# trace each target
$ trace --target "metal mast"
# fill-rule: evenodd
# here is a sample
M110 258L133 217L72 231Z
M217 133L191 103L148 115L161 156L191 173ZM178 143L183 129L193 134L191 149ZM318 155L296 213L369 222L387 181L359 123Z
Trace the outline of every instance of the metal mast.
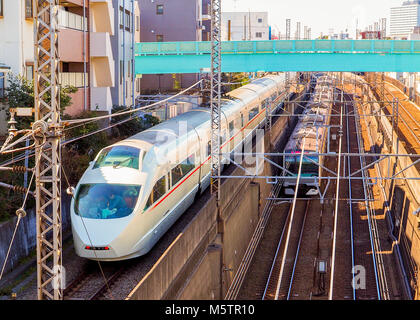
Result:
M211 92L210 96L211 112L211 188L211 194L217 194L217 200L219 203L220 197L220 186L221 166L221 152L220 148L221 130L221 76L221 0L212 0L211 3Z
M58 0L35 0L34 5L34 39L35 45L34 64L35 74L34 85L35 107L35 120L33 128L36 132L36 184L37 252L38 300L47 299L62 300L61 282L62 268L62 236L61 232L62 224L61 217L60 140L62 133L62 128L60 124L58 72L59 64L57 49L57 26Z
M285 86L287 97L289 97L290 85L290 74L291 73L287 72L285 74ZM291 38L291 19L286 19L286 40L290 40ZM288 98L287 99L288 101Z

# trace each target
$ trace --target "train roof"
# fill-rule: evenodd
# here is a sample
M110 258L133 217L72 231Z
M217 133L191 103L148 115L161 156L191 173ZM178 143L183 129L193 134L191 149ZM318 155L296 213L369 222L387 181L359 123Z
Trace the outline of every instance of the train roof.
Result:
M163 122L153 127L141 132L113 145L130 145L145 149L148 149L153 146L162 146L169 140L165 138L165 134L171 135L175 138L195 130L200 130L200 127L210 125L211 115L209 108L194 108L194 109ZM273 75L270 76L254 80L251 84L246 85L227 94L227 98L222 99L222 112L228 119L230 114L235 113L246 104L258 98L259 95L270 87L277 86L276 80L281 81L282 77Z
M228 95L235 98L242 100L246 104L247 104L258 98L260 94L270 88L276 87L278 83L282 82L282 77L280 76L271 75L266 77L257 79L246 85L232 91Z
M178 138L182 134L189 133L197 129L205 123L210 121L210 110L207 108L195 108L190 111L168 120L130 137L127 139L117 143L114 145L123 144L125 145L134 143L138 145L139 140L143 142L143 148L148 148L152 146L161 146L168 142L168 139L165 139L165 135L173 136L174 138Z
M321 141L325 131L325 127L317 127L312 123L299 122L296 127L291 136L285 148L286 152L291 151L297 151L303 149L303 143L304 137L306 137L305 142L305 148L306 152L319 152L319 141Z

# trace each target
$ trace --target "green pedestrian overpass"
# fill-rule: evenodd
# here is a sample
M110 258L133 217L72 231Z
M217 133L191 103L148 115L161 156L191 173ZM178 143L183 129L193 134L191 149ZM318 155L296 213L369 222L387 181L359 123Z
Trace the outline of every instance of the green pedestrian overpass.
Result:
M324 71L347 72L420 72L420 41L416 40L272 40L268 41L228 41L222 42L222 72L309 72ZM211 42L204 41L200 42L145 42L137 43L135 49L135 74L162 74L210 72L211 56Z

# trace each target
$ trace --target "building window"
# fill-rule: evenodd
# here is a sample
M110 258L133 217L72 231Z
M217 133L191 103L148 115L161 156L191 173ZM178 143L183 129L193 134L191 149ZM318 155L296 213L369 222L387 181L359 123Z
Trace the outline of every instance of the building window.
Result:
M33 13L32 0L25 0L25 18L28 19L32 19L33 17Z
M3 17L3 0L0 0L0 17Z
M139 93L140 91L140 78L137 78L136 81L136 92Z
M262 23L263 21L263 19L262 18L258 18L258 23Z
M131 61L127 61L127 75L130 79L131 73Z
M126 10L125 13L125 27L126 31L131 31L131 16L130 12Z
M32 81L34 76L34 67L35 66L27 64L29 65L26 65L26 78L28 81Z
M163 42L163 35L156 35L156 41L159 42Z
M140 17L138 16L136 16L136 31L140 31Z
M134 67L134 62L135 61L131 60L131 80L134 81L135 72Z
M156 8L156 14L159 15L163 15L163 5L157 5Z
M122 7L120 7L119 10L119 15L120 25L120 29L122 29L124 24L124 12Z
M262 32L256 32L256 38L262 38Z

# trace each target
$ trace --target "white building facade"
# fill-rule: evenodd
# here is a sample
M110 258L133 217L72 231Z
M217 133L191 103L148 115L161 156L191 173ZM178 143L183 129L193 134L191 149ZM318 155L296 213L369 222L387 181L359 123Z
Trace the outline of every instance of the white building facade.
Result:
M268 22L268 12L222 12L222 41L230 41L253 40L269 40L270 36L270 30Z
M32 81L33 75L34 51L33 34L32 1L0 0L0 63L10 68L10 72L27 78ZM2 85L7 85L7 81L5 81Z
M137 0L113 0L113 5L117 13L114 18L114 22L116 27L116 32L111 38L112 49L115 62L115 86L111 89L112 101L114 106L131 106L135 105L135 99L140 93L140 78L136 78L135 67L135 46L136 42L140 42L140 9Z
M390 28L390 36L394 39L408 39L416 26L420 26L420 0L414 1L408 1L404 2L402 6L398 7L391 7Z

